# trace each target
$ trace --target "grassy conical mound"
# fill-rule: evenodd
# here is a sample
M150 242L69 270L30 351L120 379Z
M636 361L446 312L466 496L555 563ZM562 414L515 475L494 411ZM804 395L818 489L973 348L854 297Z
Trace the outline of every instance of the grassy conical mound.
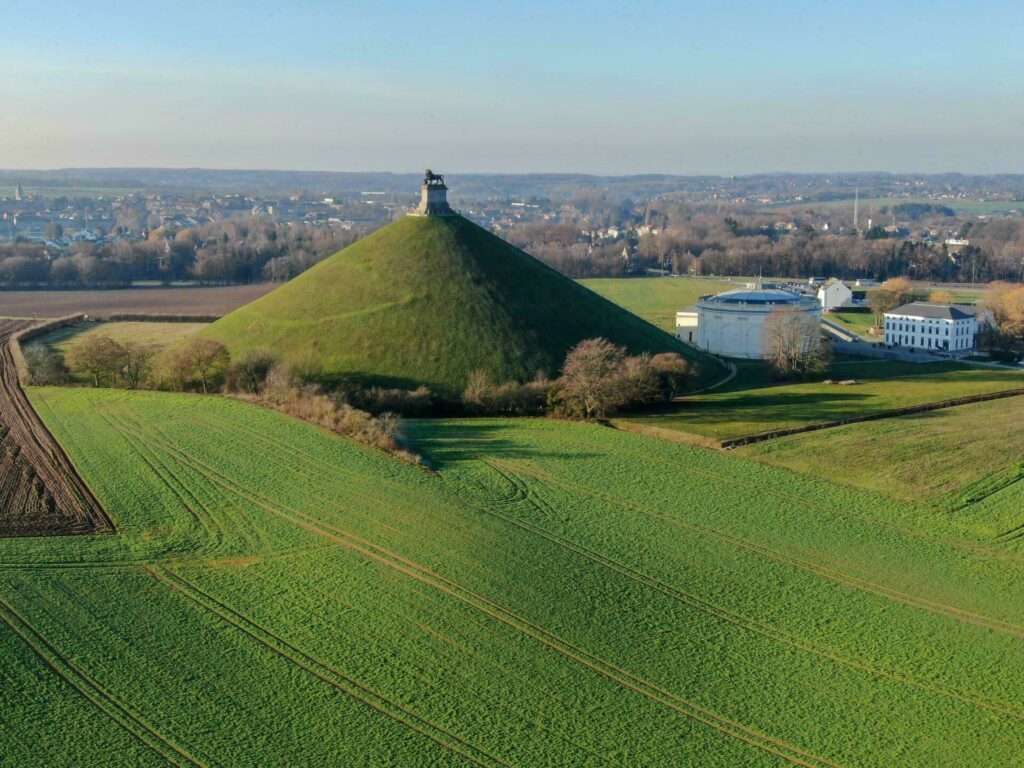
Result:
M202 333L225 343L234 357L248 349L263 348L272 351L278 358L311 369L330 382L353 380L368 384L411 388L423 383L439 393L460 393L470 372L483 368L497 381L527 380L540 371L557 374L567 351L582 339L603 336L636 352L678 351L691 357L694 353L669 335L564 276L461 216L441 218L405 217L332 256L276 290L220 319Z

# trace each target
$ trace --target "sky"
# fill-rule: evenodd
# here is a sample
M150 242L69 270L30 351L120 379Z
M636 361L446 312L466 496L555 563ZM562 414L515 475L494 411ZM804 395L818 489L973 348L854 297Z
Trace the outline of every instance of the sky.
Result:
M843 2L790 0L628 2L419 0L415 2L152 0L140 2L4 2L0 36L0 168L121 167L194 167L353 171L538 172L727 174L854 171L1024 173L1024 1Z

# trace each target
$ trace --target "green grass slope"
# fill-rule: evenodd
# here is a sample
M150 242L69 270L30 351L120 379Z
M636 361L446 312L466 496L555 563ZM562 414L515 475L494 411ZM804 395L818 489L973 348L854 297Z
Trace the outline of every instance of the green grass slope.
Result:
M312 369L327 381L355 380L376 384L411 387L421 383L444 393L460 392L470 371L485 369L498 381L531 379L538 371L557 372L567 351L583 338L603 336L636 352L677 351L692 357L697 354L641 319L565 277L463 217L437 218L406 217L357 242L276 290L217 321L200 334L224 342L234 355L251 348L268 348L283 359ZM721 376L717 363L701 359L709 377Z

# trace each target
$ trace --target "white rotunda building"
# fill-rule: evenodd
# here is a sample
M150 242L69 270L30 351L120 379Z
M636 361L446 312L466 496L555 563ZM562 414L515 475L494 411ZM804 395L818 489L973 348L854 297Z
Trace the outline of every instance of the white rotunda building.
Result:
M821 317L821 305L815 298L776 288L763 288L759 282L754 288L734 290L720 294L701 297L696 306L677 313L677 337L710 353L727 357L756 359L764 357L763 329L765 321L776 309L787 308L813 316L819 322Z

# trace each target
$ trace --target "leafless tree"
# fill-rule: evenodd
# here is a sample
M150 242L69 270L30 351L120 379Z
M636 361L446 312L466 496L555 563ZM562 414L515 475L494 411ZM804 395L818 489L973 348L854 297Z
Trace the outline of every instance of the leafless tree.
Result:
M763 331L763 341L766 360L778 377L786 379L803 377L826 370L830 361L831 351L820 328L817 318L792 307L779 307L765 321Z

